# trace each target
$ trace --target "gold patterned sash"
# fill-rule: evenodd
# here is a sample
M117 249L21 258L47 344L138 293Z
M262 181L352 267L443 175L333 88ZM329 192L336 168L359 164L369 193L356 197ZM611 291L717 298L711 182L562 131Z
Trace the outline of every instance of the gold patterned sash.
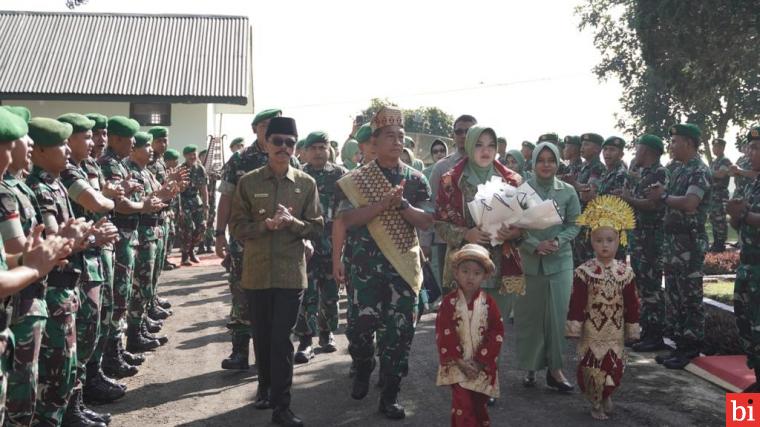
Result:
M372 237L383 254L416 294L420 291L423 280L420 258L420 247L415 228L402 217L399 211L389 208L370 221L367 227ZM363 207L380 201L383 195L392 189L392 185L383 174L376 162L371 162L365 166L353 171L337 181L338 185L355 208Z

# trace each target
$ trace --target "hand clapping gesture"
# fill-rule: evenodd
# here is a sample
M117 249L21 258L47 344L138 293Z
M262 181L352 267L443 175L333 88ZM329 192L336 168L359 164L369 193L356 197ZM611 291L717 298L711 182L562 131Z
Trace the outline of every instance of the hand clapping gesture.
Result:
M49 237L43 240L41 236L44 226L38 224L31 232L27 239L22 253L23 265L37 271L38 277L43 277L48 273L56 266L63 267L67 262L65 258L70 255L73 249L73 240L58 235Z
M268 218L265 220L265 224L268 229L273 231L281 229L291 224L295 218L291 214L293 208L287 208L280 204L278 204L276 212L273 218Z

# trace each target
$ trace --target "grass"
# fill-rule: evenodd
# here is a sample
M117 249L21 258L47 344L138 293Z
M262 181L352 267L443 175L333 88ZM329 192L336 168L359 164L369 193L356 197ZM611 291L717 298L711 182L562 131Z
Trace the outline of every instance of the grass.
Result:
M720 282L706 283L704 286L704 296L726 304L733 305L733 300L734 282L730 281L718 281Z

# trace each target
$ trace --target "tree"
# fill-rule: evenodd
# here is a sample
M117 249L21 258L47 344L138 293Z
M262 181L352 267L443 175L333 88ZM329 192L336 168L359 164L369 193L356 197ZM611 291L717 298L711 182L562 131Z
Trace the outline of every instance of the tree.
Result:
M760 23L757 12L757 0L704 0L699 2L680 0L585 0L577 10L580 20L579 29L591 28L594 33L594 44L603 56L594 71L601 80L617 77L623 86L621 101L625 114L618 117L618 126L626 132L636 135L646 132L665 135L670 124L684 119L702 127L708 159L711 159L708 141L714 136L723 138L730 124L743 126L760 116L760 74L758 64L760 56Z
M453 126L453 116L436 107L419 107L415 109L402 109L405 123L405 130L408 132L420 133L441 136L446 136L450 134ZM368 108L362 111L365 121L369 121L383 106L396 106L396 104L386 98L384 99L373 98Z

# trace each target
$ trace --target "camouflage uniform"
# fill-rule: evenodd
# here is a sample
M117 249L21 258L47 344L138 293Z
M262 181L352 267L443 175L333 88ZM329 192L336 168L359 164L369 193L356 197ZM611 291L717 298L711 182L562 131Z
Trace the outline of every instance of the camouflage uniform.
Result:
M156 213L144 213L140 215L139 224L137 228L138 240L135 258L135 266L132 285L131 299L129 301L129 310L127 318L128 325L140 326L149 303L154 300L154 272L156 268L158 244L163 240L161 218L161 212ZM142 168L130 159L125 159L123 163L135 181L141 185L143 189L139 194L140 199L147 196L160 188L148 169Z
M214 228L217 203L216 193L217 191L217 185L219 177L217 173L213 173L209 172L208 189L208 204L209 210L208 219L206 223L207 225L204 235L202 245L213 249L215 245L214 232Z
M730 180L730 175L720 179L714 178L710 202L709 220L712 225L713 241L715 245L724 245L727 239L728 227L726 213L726 204L729 199L729 192L728 188ZM714 159L710 166L711 173L714 173L722 170L726 172L732 164L728 158L722 157Z
M669 322L673 329L673 338L680 351L698 351L703 340L705 315L703 304L703 263L708 239L705 228L712 188L712 178L709 168L698 155L687 162L683 163L672 172L667 188L667 193L674 196L682 196L693 194L701 198L695 215L669 207L665 207L664 228L664 267L666 292L673 307L673 315Z
M12 369L4 372L3 378L7 373L6 404L8 425L30 425L33 417L38 389L38 360L43 333L48 315L46 303L44 297L46 284L44 279L29 286L20 292L12 296L13 315L10 319L10 328L15 338L15 348L13 354ZM3 242L23 235L28 235L33 228L42 223L36 198L31 189L22 181L7 172L0 186L0 232Z
M127 312L129 302L131 298L135 263L135 250L137 243L137 228L139 221L140 214L132 214L128 215L116 213L111 220L119 231L119 239L114 245L113 302L113 309L109 329L111 333L110 340L118 340L121 333L120 322ZM124 180L131 180L132 178L117 154L108 146L103 155L98 160L104 179L114 184L119 184ZM135 192L128 197L134 201L139 201L139 194Z
M42 341L39 359L39 387L33 424L43 426L56 426L60 424L75 384L77 363L76 334L76 322L75 318L79 305L77 294L77 283L83 267L82 254L77 253L69 256L67 265L62 268L55 268L48 274L48 286L45 297L49 313ZM62 224L74 216L67 192L60 180L35 165L26 181L36 196L43 221L54 221L58 224Z
M240 287L243 259L243 245L236 240L230 239L229 246L231 266L229 278L229 282L231 297L231 303L230 320L227 324L227 328L231 330L233 336L242 337L250 337L251 335L246 296ZM268 154L260 148L258 142L256 141L241 151L235 152L224 166L222 173L222 178L219 188L220 193L233 197L237 183L242 176L251 171L267 165L268 161ZM301 169L295 157L291 157L291 167Z
M315 251L313 256L308 263L308 287L304 294L297 322L294 331L297 336L314 336L320 333L333 332L337 330L339 317L338 296L338 286L333 277L331 252L332 248L331 234L334 212L335 191L337 187L336 182L348 171L341 166L328 162L323 169L318 170L307 164L303 170L315 179L320 200L320 204L325 222L325 231L318 240L313 242Z
M365 225L348 231L353 245L351 250L352 262L348 275L351 285L349 300L353 306L350 311L352 327L347 333L349 340L349 352L359 367L370 365L375 354L374 335L377 331L378 351L380 362L380 375L399 378L407 375L408 371L409 354L414 333L417 313L417 296L410 286L398 273L379 248ZM402 164L398 169L381 169L391 185L398 185L402 180L406 180L403 196L411 204L431 213L431 190L424 176L410 167ZM339 202L339 213L355 208L339 190L336 197Z
M161 211L158 228L161 236L157 241L155 265L153 269L152 286L152 292L154 296L157 295L157 285L167 257L171 250L169 243L169 233L172 226L168 212L172 207L172 203L176 197L167 203L168 206ZM152 162L148 164L147 169L154 177L157 185L160 187L166 183L168 176L167 168L161 155L157 155ZM154 301L149 301L149 304L154 304Z
M582 158L579 158L574 161L568 162L564 169L564 173L559 173L557 174L559 178L565 181L572 180L568 178L571 178L577 180L580 174L583 164Z
M741 245L740 264L737 270L734 291L734 311L742 347L747 356L747 364L751 369L760 370L760 228L742 222L739 227L739 234ZM760 213L760 177L757 177L749 186L745 187L742 195L748 207L749 212Z
M77 289L80 302L80 306L76 315L77 341L77 375L75 389L81 389L86 379L86 365L94 353L99 338L101 286L104 280L101 264L101 247L89 247L83 253L84 265L80 279L80 285ZM88 211L75 202L80 194L88 189L92 189L88 176L84 169L70 161L65 170L61 174L61 180L71 200L73 213L77 217L83 217L88 220L97 221L101 216Z
M623 161L621 161L611 169L605 169L605 171L601 178L597 192L598 195L612 195L617 190L623 190L627 183L628 175L628 171L627 167ZM626 248L621 247L617 250L615 258L625 262L627 257Z
M581 166L581 169L577 176L577 184L589 184L599 188L602 178L606 172L606 167L597 157L591 161L584 161ZM574 240L572 245L574 262L576 267L594 257L593 250L591 246L587 228L583 227ZM585 210L586 203L581 200L581 211Z
M744 194L745 194L745 188L749 187L750 184L752 184L752 179L741 176L735 176L734 179L735 188L734 191L733 198L737 198ZM736 164L740 169L747 170L751 169L751 161L748 155L743 155L737 160Z
M204 206L200 194L200 189L208 185L208 179L204 167L197 162L192 168L183 163L182 168L189 169L189 184L180 194L182 209L179 223L180 229L180 236L181 246L183 254L190 254L193 250L200 242L204 234L206 223L204 219Z
M664 208L660 205L656 211L635 210L637 225L633 232L630 246L631 254L631 265L636 277L636 284L641 304L640 313L640 324L642 328L642 337L651 336L659 339L664 335L666 328L666 312L667 302L665 294L662 288L663 266L662 260ZM650 167L640 169L640 177L632 188L632 195L637 199L647 199L646 191L652 184L659 183L666 187L669 179L669 171L658 162Z
M9 326L12 307L7 298L0 301L0 424L3 424L6 407L6 397L8 397L8 375L11 370L13 362L10 358L14 351L14 335ZM6 261L4 248L0 240L0 271L7 271L8 267Z

